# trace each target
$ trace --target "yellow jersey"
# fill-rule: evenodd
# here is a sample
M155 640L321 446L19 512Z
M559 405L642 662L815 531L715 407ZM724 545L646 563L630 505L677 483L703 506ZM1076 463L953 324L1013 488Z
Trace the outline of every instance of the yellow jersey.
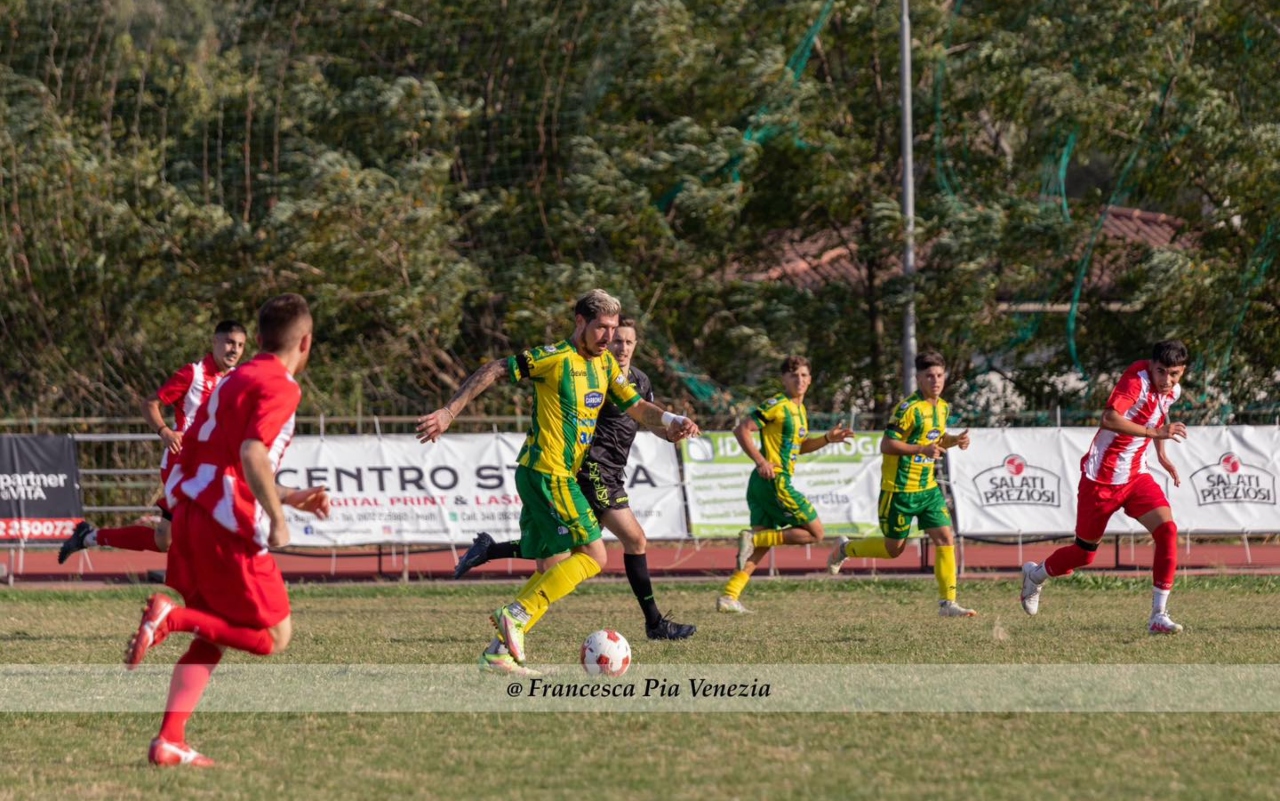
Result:
M949 412L949 404L940 398L934 403L927 401L917 392L904 400L897 406L885 432L885 437L915 445L926 445L938 442L945 433ZM891 492L913 492L931 489L937 486L936 481L934 459L921 455L901 456L885 454L883 460L881 490Z
M519 464L541 473L568 478L575 476L594 439L597 419L606 399L625 412L642 399L622 372L614 355L607 350L598 357L587 359L580 355L572 342L566 340L519 353L507 358L508 374L512 382L529 379L534 385L533 420L518 458Z
M798 404L784 393L780 393L765 401L751 412L751 417L760 428L760 449L763 456L772 464L779 475L794 475L796 461L803 443L808 438L807 413L803 404Z

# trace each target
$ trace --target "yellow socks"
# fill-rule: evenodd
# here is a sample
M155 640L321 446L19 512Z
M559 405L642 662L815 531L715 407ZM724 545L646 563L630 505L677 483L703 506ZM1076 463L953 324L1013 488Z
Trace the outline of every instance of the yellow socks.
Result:
M766 530L757 532L753 536L753 545L758 548L761 547L773 547L785 544L783 532L778 530Z
M734 600L738 600L741 593L749 581L750 577L747 573L740 571L736 571L731 577L724 587L722 594Z
M894 558L887 550L884 537L874 537L872 538L850 540L845 546L845 557L850 558L866 558L889 559Z
M939 592L939 599L943 601L956 601L957 569L954 546L944 546L938 545L935 550L936 554L935 559L934 570Z
M526 630L545 613L549 605L571 593L580 583L598 574L601 569L599 564L587 554L577 553L549 568L537 581L529 580L517 595L515 600L529 615L529 620L525 625Z

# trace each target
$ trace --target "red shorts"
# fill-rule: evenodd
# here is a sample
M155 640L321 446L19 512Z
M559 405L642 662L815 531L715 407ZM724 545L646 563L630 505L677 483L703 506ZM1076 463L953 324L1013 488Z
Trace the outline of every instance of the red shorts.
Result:
M168 553L166 584L181 594L187 606L214 614L234 625L252 628L269 628L283 621L291 613L287 589L275 559L250 540L226 530L194 503L185 502L177 504L172 525L172 542Z
M1163 491L1150 474L1143 473L1124 484L1117 485L1098 483L1082 475L1078 491L1076 534L1082 540L1096 542L1102 539L1108 522L1114 513L1122 509L1129 518L1137 519L1151 511L1163 507L1168 507L1169 503Z

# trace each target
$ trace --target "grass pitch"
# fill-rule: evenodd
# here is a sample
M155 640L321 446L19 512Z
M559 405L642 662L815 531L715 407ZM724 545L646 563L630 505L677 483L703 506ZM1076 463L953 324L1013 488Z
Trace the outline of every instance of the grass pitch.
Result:
M197 712L188 728L190 743L220 762L208 771L151 769L145 763L146 745L159 726L156 714L10 713L0 715L0 799L19 798L456 798L460 797L843 798L1271 798L1280 796L1280 713L1123 714L917 713L806 714L794 713L534 713L290 714ZM753 616L716 615L716 584L659 583L658 601L679 620L699 624L696 638L678 644L645 641L640 616L626 584L590 584L558 605L528 640L534 662L571 663L585 633L607 625L629 635L637 664L868 664L887 665L1076 664L1280 664L1274 578L1194 579L1179 583L1170 610L1188 630L1176 638L1147 636L1148 583L1085 576L1048 585L1039 617L1024 617L1012 582L966 582L960 600L982 612L976 620L940 620L935 613L932 581L755 581L743 597ZM287 652L268 660L279 664L470 665L491 636L484 615L511 596L510 584L303 586L294 589L295 639ZM70 592L27 590L0 592L0 662L11 664L116 664L150 588ZM185 650L185 636L177 635L148 655L148 663L171 663ZM223 664L255 664L255 658L231 653ZM73 681L58 692L93 692Z

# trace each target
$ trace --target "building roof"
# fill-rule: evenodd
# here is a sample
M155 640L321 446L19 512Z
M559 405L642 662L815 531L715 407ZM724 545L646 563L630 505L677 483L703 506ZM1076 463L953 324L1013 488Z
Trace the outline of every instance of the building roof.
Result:
M852 256L855 249L851 229L836 231L827 229L804 236L798 231L782 231L772 236L766 246L767 258L773 266L758 270L739 263L729 265L728 274L752 282L783 281L799 289L817 289L829 283L861 283L865 278L865 265ZM1179 247L1175 239L1186 224L1184 220L1170 215L1131 208L1114 206L1108 208L1102 227L1102 239L1117 245L1135 245L1153 248ZM1095 271L1100 282L1109 285L1112 281L1114 271L1098 264L1102 269ZM900 263L896 257L886 264L886 274L900 273ZM1099 260L1108 261L1115 257L1104 253ZM917 257L923 265L926 258L922 252Z

